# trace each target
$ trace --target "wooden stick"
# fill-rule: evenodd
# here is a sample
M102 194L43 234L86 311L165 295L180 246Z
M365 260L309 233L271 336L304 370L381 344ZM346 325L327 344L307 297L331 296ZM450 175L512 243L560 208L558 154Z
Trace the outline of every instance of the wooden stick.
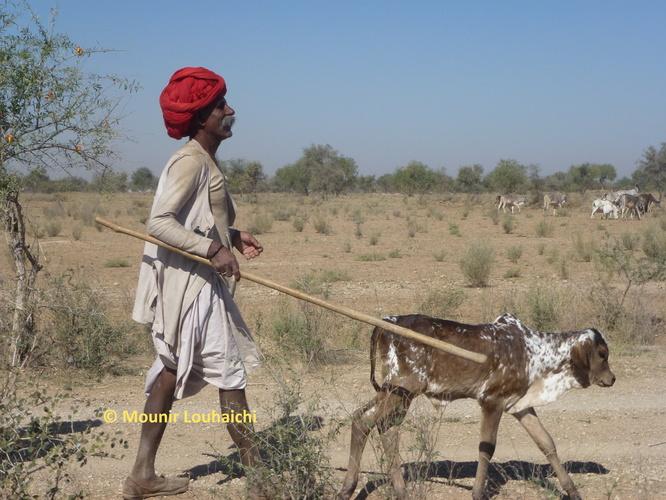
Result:
M397 325L354 310L344 306L332 304L328 302L245 271L241 271L241 276L248 280L335 312L356 320L372 325L432 347L477 363L485 363L487 358L484 354L476 353ZM123 233L170 250L197 262L211 266L211 262L207 259L176 248L148 235L125 228L102 218L96 216L95 220L99 224L105 226L116 232Z

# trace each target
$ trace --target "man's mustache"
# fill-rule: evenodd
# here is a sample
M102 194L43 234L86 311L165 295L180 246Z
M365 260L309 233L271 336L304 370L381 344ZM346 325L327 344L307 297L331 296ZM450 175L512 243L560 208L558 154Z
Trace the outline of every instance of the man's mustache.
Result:
M231 129L235 122L235 117L233 116L228 116L230 115L223 117L221 124L223 128L226 128Z

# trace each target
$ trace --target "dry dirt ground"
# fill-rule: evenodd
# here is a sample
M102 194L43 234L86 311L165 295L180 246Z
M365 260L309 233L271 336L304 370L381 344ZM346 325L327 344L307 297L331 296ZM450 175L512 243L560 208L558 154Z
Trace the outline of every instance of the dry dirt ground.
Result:
M260 225L260 216L275 218L270 229L258 236L266 250L259 260L241 264L243 269L287 285L301 277L320 270L337 271L343 278L330 284L327 299L376 316L416 312L431 291L457 291L464 294L464 303L450 312L452 317L469 323L489 321L508 308L530 324L529 294L539 285L555 294L558 329L596 326L595 305L588 299L590 287L600 275L593 262L586 262L576 250L575 238L587 244L602 244L605 238L641 234L648 227L664 232L664 221L657 216L638 221L590 220L588 207L592 194L581 198L562 216L545 218L553 234L537 236L537 225L545 220L539 208L528 208L512 217L515 228L508 234L492 220L492 198L481 198L476 204L461 196L450 199L435 196L357 195L324 201L265 194L255 203L239 200L238 228ZM643 286L641 301L630 303L656 319L654 330L641 332L643 343L636 343L620 332L610 339L611 365L618 379L614 387L573 391L539 412L584 498L666 498L666 343L658 319L666 317L664 282ZM279 302L278 293L245 281L237 291L237 301L269 359L263 368L251 375L247 393L251 407L257 411L257 429L270 429L269 409L279 388L275 373L278 358L292 367L286 377L287 384L300 384L305 401L318 400L317 415L323 418L322 433L342 424L328 451L336 486L341 484L348 455L350 413L373 395L367 359L367 339L372 327L354 326L350 321L330 322L330 345L337 358L331 363L311 367L285 357L270 339L271 318ZM82 224L82 212L100 210L108 218L140 231L152 197L146 194L100 195L66 194L59 203L51 194L26 197L27 213L38 228L55 218L63 224L58 236L42 238L41 247L52 276L71 268L104 292L117 315L126 314L137 276L142 242ZM413 498L470 498L477 455L479 412L474 401L458 401L441 410L420 399L414 404L400 445L404 464L418 459L413 428L424 422L439 421L430 434L437 452L429 479L412 487ZM214 450L226 456L233 452L229 436L220 424L178 424L169 425L156 464L161 474L191 474L190 491L181 498L242 498L245 479L231 478L215 463ZM541 453L512 418L506 415L500 427L491 481L495 498L556 498L558 485ZM62 368L49 371L53 389L68 383L75 398L91 400L94 407L133 411L142 409L144 373L153 359L148 351L125 362L125 374L95 379ZM119 431L130 443L122 459L94 459L81 469L72 470L75 486L94 498L118 498L118 490L132 463L139 436L138 424L101 424L102 428ZM489 288L470 288L459 267L460 254L473 242L485 242L493 248L496 256ZM373 439L365 449L357 498L383 498L391 496L381 474L377 440ZM195 396L176 403L173 411L207 412L216 409L217 395L211 387ZM519 245L523 252L516 265L507 260L506 248ZM330 224L330 234L317 233L313 225L319 218ZM308 218L302 233L294 229L293 220L299 216ZM106 267L111 259L124 260L130 267ZM80 240L73 239L72 227L82 228ZM55 215L47 209L59 204L64 210ZM517 277L505 278L508 269L517 269ZM95 420L92 411L76 418Z

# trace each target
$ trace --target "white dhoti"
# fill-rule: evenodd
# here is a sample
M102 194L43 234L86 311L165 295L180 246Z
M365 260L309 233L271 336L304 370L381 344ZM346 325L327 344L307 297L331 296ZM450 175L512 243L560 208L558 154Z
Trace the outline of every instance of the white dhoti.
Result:
M174 398L179 399L196 394L208 383L225 390L242 389L246 388L246 372L260 364L260 355L248 329L230 293L219 278L205 284L192 304L183 317L179 340L180 344L178 356L174 353L160 335L153 333L153 341L157 354L155 361L147 374L145 392L149 394L154 383L164 367L177 371Z

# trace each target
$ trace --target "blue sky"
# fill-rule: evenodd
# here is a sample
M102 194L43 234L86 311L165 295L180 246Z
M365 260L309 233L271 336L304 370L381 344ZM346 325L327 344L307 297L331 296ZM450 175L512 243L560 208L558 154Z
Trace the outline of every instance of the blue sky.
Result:
M454 175L462 164L481 163L489 172L501 157L539 165L545 174L584 162L606 162L614 164L622 176L630 173L645 147L666 141L666 67L663 63L666 44L666 2L569 1L549 2L405 2L379 1L185 2L42 0L30 3L44 18L51 6L59 9L57 27L83 46L102 46L118 50L95 58L90 69L117 73L138 81L143 88L125 103L124 130L134 141L117 145L123 159L117 168L130 171L145 165L158 174L179 143L166 136L157 96L175 70L183 66L208 66L228 80L228 102L238 111L234 137L222 144L218 155L224 159L240 157L260 161L268 174L298 158L306 145L327 142L343 154L355 158L362 174L382 174L415 159Z

